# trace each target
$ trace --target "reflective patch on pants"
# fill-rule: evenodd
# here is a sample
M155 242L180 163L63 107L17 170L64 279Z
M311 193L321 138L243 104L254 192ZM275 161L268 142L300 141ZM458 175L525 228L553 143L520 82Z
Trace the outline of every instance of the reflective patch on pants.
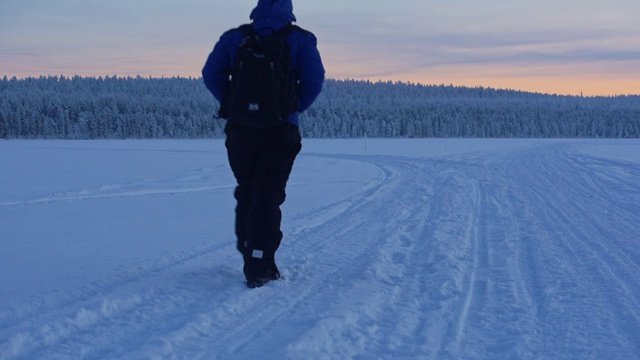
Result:
M263 257L264 252L261 250L254 249L252 253L252 257L262 259Z

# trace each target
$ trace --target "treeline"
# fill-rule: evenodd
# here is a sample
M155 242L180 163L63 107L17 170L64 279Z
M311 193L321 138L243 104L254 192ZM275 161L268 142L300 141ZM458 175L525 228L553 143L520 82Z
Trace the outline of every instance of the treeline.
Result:
M323 91L314 105L301 116L301 129L305 137L408 137L583 137L640 138L640 96L588 97L550 95L509 90L385 82L327 80ZM214 118L218 105L205 88L200 78L124 78L110 77L86 78L77 77L48 77L17 79L4 77L0 82L0 139L42 139L217 138L223 137L223 121Z

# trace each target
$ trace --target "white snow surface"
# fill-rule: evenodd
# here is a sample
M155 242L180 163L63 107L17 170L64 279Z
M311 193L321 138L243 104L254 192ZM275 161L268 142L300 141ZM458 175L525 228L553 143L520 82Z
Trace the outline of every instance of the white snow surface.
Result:
M626 359L640 359L640 140L371 139L331 140L305 139L290 180L283 218L284 241L276 257L284 278L257 289L246 289L233 233L234 181L227 163L223 140L83 141L0 141L0 359Z

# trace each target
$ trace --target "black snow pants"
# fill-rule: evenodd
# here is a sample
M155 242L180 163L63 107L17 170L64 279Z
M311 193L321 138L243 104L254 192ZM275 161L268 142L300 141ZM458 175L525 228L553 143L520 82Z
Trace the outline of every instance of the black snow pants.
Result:
M229 163L237 182L234 196L237 201L235 229L237 238L237 247L243 256L245 276L249 279L263 276L270 268L275 267L275 254L280 245L283 235L280 229L282 217L280 207L285 200L285 189L296 157L301 149L301 137L297 126L288 123L277 127L263 129L248 127L228 121L225 128L226 138L226 145Z

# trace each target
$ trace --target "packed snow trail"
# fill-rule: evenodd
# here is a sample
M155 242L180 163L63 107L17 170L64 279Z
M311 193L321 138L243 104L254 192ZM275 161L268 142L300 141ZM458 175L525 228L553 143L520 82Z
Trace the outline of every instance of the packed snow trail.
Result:
M640 249L637 245L640 232L640 164L589 156L577 151L581 143L544 141L530 146L437 157L303 153L299 161L345 162L377 173L365 185L329 202L296 203L297 181L294 169L284 221L285 240L277 258L285 278L253 291L243 287L240 265L232 237L188 249L181 253L152 261L76 291L62 299L0 312L0 358L84 359L238 359L258 357L302 359L531 359L640 358ZM141 188L132 196L128 189L117 189L131 198L165 196L166 192ZM171 196L188 199L191 192L181 188ZM27 206L52 206L35 198ZM95 200L101 194L86 194Z

